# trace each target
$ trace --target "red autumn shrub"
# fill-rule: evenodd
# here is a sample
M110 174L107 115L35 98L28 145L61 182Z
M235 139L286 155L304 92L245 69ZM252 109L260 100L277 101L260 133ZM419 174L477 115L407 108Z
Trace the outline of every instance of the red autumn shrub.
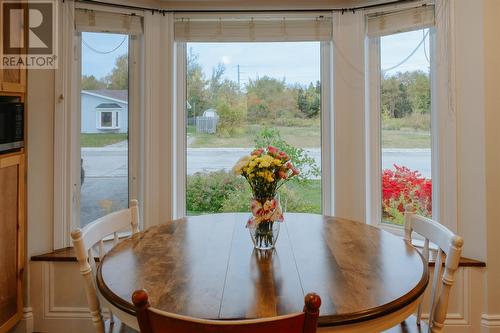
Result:
M417 171L413 171L406 167L394 165L395 170L387 169L383 170L382 177L382 198L383 220L387 222L403 225L404 221L404 208L414 210L417 214L429 217L432 217L432 180L424 177Z

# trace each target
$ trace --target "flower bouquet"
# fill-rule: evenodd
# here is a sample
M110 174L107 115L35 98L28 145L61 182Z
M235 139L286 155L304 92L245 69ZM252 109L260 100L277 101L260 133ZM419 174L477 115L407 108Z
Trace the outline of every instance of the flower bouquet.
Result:
M283 222L283 215L278 196L277 196L279 188L288 181L299 174L299 170L293 166L288 155L284 152L273 146L256 149L249 155L242 157L233 168L233 172L244 177L250 185L253 194L253 198L251 202L251 209L252 215L249 219L246 226L249 228L255 248L262 249L272 249L277 239L279 231L279 223L274 222Z

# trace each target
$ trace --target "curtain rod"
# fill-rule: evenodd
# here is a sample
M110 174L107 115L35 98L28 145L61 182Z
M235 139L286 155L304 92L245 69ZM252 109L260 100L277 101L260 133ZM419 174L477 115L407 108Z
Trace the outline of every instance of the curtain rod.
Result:
M340 13L354 12L358 10L362 10L385 7L387 6L406 3L419 2L419 0L397 0L389 1L384 3L369 5L354 7L339 8L319 9L297 9L293 10L291 9L279 10L281 9L252 10L248 9L230 10L209 10L205 9L197 10L173 10L139 6L120 4L97 0L76 0L76 2L87 3L110 6L120 8L136 10L151 11L153 14L158 13L163 15L168 12L191 12L210 13L253 12L259 11L274 12L292 12L309 11L342 12Z

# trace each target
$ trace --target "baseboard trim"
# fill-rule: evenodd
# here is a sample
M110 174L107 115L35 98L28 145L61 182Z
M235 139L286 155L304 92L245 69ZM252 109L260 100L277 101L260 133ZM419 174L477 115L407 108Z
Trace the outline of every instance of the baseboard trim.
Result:
M492 327L496 328L500 328L500 314L482 314L481 319L481 326L488 328Z
M30 307L24 307L23 310L23 315L21 319L18 324L14 327L12 331L9 332L14 333L32 333L34 330L33 309Z

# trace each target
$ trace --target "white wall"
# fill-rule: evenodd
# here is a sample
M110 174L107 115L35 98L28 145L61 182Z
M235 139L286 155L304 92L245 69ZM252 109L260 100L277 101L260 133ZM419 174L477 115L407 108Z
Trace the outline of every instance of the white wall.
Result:
M486 245L486 254L487 266L486 283L487 299L483 319L484 325L495 325L496 330L500 332L500 243L498 239L500 235L500 40L499 36L500 28L500 0L484 0L484 7L484 54L485 72L484 85L485 126L486 184L486 217L487 225L486 236L483 241Z

